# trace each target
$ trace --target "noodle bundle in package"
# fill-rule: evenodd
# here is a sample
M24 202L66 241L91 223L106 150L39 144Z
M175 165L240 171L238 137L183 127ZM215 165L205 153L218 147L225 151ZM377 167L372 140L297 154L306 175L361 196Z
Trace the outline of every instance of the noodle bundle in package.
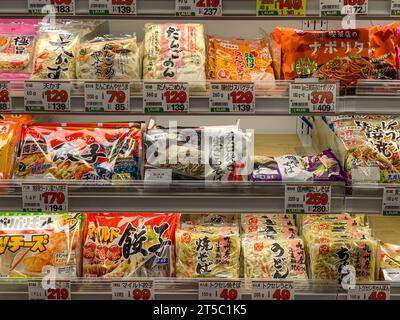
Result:
M77 213L72 214L28 213L0 213L0 278L5 277L44 277L50 273L56 276L72 277L79 276L80 268L80 256L81 248L80 243L83 224L83 216Z
M121 278L128 277L170 277L174 275L174 269L175 261L174 256L175 230L179 222L180 214L176 213L88 213L85 226L83 254L83 277Z
M297 78L317 77L321 80L330 80L339 81L343 89L354 86L359 79L395 79L397 75L397 47L396 22L386 26L376 26L355 29L324 31L306 31L281 27L277 27L271 36L281 48L282 58L281 72L284 80L290 80Z

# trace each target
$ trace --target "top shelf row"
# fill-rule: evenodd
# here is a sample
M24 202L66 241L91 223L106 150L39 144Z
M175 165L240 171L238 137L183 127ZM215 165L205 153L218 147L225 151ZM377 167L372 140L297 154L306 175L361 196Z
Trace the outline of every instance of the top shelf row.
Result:
M291 17L315 17L319 16L326 17L340 16L343 14L354 13L369 18L373 17L380 18L400 16L400 0L2 0L2 6L0 10L0 14L4 16L24 16L32 14L41 14L43 6L53 5L56 13L68 16L78 15L83 17L90 15L110 16L119 19L125 17L130 18L135 17L166 17L175 16L192 17L197 16L214 17L258 17L270 18Z

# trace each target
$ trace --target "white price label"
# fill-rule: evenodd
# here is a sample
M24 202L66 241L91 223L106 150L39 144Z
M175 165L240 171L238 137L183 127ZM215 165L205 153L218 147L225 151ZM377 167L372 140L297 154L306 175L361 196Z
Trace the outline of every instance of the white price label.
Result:
M10 92L10 82L8 81L0 81L0 112L9 111L13 110L12 109L12 100Z
M390 284L357 284L354 289L348 289L348 300L390 300Z
M348 14L367 15L368 13L368 0L343 0L343 8L342 13L344 14Z
M70 281L64 280L55 280L53 286L47 285L45 281L28 281L28 294L29 300L71 300L71 285Z
M128 82L85 82L84 88L85 92L85 112L122 112L130 110L130 86Z
M289 214L298 213L329 213L331 209L331 186L303 186L285 185L285 213Z
M203 281L202 279L199 283L199 300L241 300L241 281Z
M292 114L324 113L335 113L336 107L336 96L337 88L336 84L308 83L291 83L289 90L289 113Z
M158 184L156 185L163 184L171 184L172 182L172 169L146 169L145 172L145 184Z
M75 14L75 0L28 0L28 12L31 14L44 14L44 12L42 12L43 7L47 5L51 5L54 6L55 12L55 13L60 14L66 14L71 15Z
M209 103L210 112L223 112L246 113L255 113L255 87L254 83L212 83L210 92Z
M24 86L24 102L26 111L47 111L62 112L71 111L71 104L70 100L71 90L71 83L68 81L25 81Z
M391 0L391 16L400 16L400 0Z
M343 0L320 0L320 16L341 16L342 12L343 4Z
M176 16L222 16L222 0L175 0L175 8Z
M252 300L294 300L295 296L295 291L293 282L287 281L252 281Z
M400 215L400 188L397 188L385 187L383 191L382 211L383 215Z
M68 190L66 185L59 185L29 184L22 184L22 190L23 212L68 212Z
M115 300L154 300L154 282L151 280L134 280L130 281L116 281L112 283L112 299Z
M144 84L143 103L144 113L150 113L157 112L155 113L166 112L189 112L189 92L188 83L181 82L171 83L162 83L146 82Z
M89 0L89 13L93 15L136 15L136 0Z

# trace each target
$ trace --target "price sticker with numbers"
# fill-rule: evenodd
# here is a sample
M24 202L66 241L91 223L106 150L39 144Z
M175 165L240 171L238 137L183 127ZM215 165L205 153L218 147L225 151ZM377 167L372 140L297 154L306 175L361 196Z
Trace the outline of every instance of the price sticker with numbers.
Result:
M261 0L257 0L257 5L256 12L257 16L281 16L296 15L300 15L304 16L306 13L306 0L273 0L269 1Z
M24 212L68 212L68 190L66 185L55 185L33 184L22 184L22 204Z
M112 299L115 300L154 300L154 281L150 280L134 280L130 281L116 281L112 283Z
M199 300L241 300L241 281L206 281L201 280L199 283Z
M400 0L391 0L391 6L390 15L394 17L396 17L400 16Z
M129 82L85 82L84 88L85 102L85 112L124 112L130 110L130 86Z
M136 8L136 0L89 0L89 13L93 15L134 15L137 13Z
M169 112L184 113L189 111L189 90L188 83L180 82L170 83L166 83L144 82L143 104L144 112L147 113L160 113Z
M10 92L10 82L8 81L0 81L0 112L4 112L11 111L12 109L12 100Z
M71 93L71 83L68 81L25 81L24 86L24 103L26 111L47 111L62 112L71 111L70 95Z
M71 15L75 14L75 0L28 0L28 12L31 14L42 14L46 13L42 11L43 7L47 5L51 5L54 6L55 13L60 14L66 14Z
M327 16L341 16L342 14L343 4L343 0L320 0L320 16L324 17Z
M368 13L368 0L343 0L343 5L342 14L350 14L363 15L367 15Z
M28 282L28 294L29 300L71 300L71 282L67 280L55 280L53 286L48 286L45 282L40 280L36 281L33 280Z
M254 83L212 83L210 92L209 103L210 112L224 112L247 113L255 113L255 87Z
M285 185L285 213L289 214L298 213L329 213L331 208L331 186L303 186Z
M175 11L177 16L222 16L222 0L175 0Z
M383 215L396 215L394 216L400 215L400 188L389 187L385 187L383 191L382 211Z
M326 113L335 114L336 106L336 98L337 86L336 84L320 83L291 83L289 89L289 113L292 114Z
M348 300L390 300L390 284L356 284L354 288L348 290Z
M252 281L252 300L294 300L295 296L295 291L293 282L287 281Z

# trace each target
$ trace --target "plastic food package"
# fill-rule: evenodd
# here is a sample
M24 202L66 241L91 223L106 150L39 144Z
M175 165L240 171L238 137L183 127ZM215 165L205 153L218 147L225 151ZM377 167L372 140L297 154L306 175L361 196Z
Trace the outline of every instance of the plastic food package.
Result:
M295 226L295 222L293 216L294 215L282 214L270 214L266 215L252 214L243 214L240 216L241 220L241 225L243 230L248 226L282 226L291 227Z
M238 278L240 269L240 239L236 228L228 226L192 226L188 228L177 230L176 239L177 277L188 278Z
M238 224L238 216L235 214L214 214L208 213L206 214L187 214L182 216L181 221L185 223L192 224L210 224L214 225L223 224Z
M380 260L381 276L383 280L399 282L400 280L400 246L395 244L390 243L386 243L380 242L380 250L381 248Z
M266 40L261 38L249 40L239 39L224 39L208 36L208 61L207 78L211 80L234 81L252 81L275 80L274 73L272 67L272 60Z
M42 277L49 274L54 276L71 277L79 276L80 256L81 248L80 244L82 227L83 227L82 215L77 213L71 214L27 213L0 213L0 278L5 277Z
M83 277L121 278L128 277L170 277L174 275L174 267L175 263L174 254L175 230L179 223L180 214L174 213L139 213L135 214L125 213L88 213L85 226L83 254Z
M397 45L396 22L386 26L376 26L347 30L317 31L305 31L288 28L277 27L272 35L273 39L280 46L282 54L282 75L285 80L291 80L297 78L317 77L322 80L339 80L343 89L354 86L359 79L395 79L397 75Z
M281 239L277 240L255 239L244 238L242 241L244 260L244 274L245 278L287 279L287 280L302 279L307 279L307 276L305 262L304 245L302 239L297 239L285 240Z
M250 180L255 181L346 181L346 175L340 163L330 149L328 149L315 156L308 156L286 155L278 157L255 157L254 162L254 170L250 176Z
M204 33L204 27L200 24L161 24L147 23L145 26L144 51L143 70L143 80L153 80L179 82L193 82L190 89L198 89L204 87L204 83L199 85L195 82L206 82L206 53Z
M23 129L21 139L20 150L14 174L20 178L37 178L71 180L137 180L140 176L141 147L142 123L119 124L73 124L69 125L51 124L28 126Z
M249 236L253 235L255 237L259 237L259 236L263 237L264 236L262 235L275 237L279 235L283 235L286 238L291 239L296 237L297 235L297 228L295 227L291 227L279 225L272 225L257 224L253 225L245 225L243 229L244 233L249 235Z
M117 38L99 37L87 42L81 43L79 47L77 58L77 75L78 79L100 80L137 80L141 79L141 55L140 48L136 40L136 35Z

